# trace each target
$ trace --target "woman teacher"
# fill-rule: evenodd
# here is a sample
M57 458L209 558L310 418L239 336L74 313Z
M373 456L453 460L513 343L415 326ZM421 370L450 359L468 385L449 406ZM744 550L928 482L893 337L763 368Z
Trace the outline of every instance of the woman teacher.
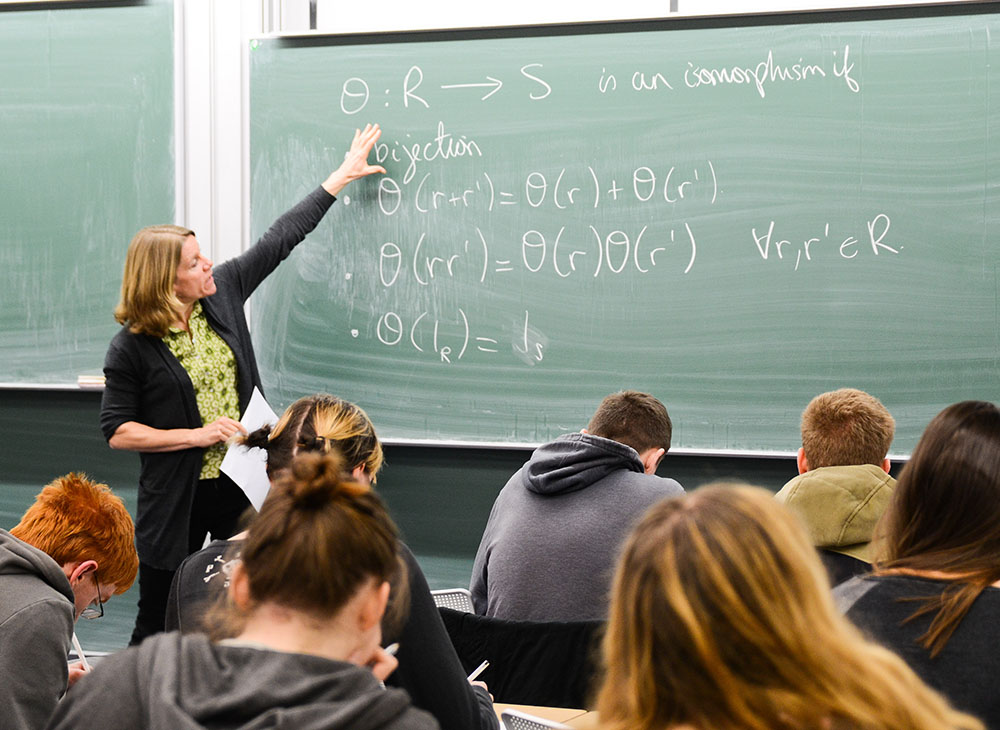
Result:
M140 598L132 645L163 629L164 613L173 573L185 557L202 546L207 533L223 539L238 531L237 522L249 503L242 491L219 470L228 438L243 430L238 421L253 392L261 384L243 305L257 287L317 225L347 183L385 169L368 163L369 153L382 132L377 124L356 132L343 164L304 200L280 217L251 249L215 268L203 254L193 231L169 224L141 229L130 243L125 262L121 299L114 316L123 327L111 341L104 363L105 382L100 427L112 448L139 451L141 463L136 521Z

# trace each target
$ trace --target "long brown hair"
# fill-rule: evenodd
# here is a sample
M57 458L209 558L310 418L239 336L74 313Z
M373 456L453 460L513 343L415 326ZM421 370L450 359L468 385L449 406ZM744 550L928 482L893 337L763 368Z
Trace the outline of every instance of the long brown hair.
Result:
M911 618L934 612L928 631L919 640L935 656L941 651L973 603L983 590L1000 579L1000 410L993 403L982 401L964 401L945 408L927 426L909 461L901 472L893 497L876 530L881 552L875 567L880 573L897 569L951 573L956 577L942 595L928 600Z
M935 730L946 728L982 728L980 721L951 709L942 697L924 685L898 656L863 639L836 610L822 566L801 523L765 490L742 486L706 486L690 496L666 500L650 508L627 540L618 564L613 586L609 623L603 645L605 676L597 701L602 725L613 730L658 730L685 723L701 730L841 727L845 728Z
M126 326L134 333L162 337L168 333L181 308L181 304L174 292L177 271L181 258L181 250L187 237L195 235L190 229L174 225L156 225L143 228L134 236L127 251L122 283L120 300L114 311L115 320Z

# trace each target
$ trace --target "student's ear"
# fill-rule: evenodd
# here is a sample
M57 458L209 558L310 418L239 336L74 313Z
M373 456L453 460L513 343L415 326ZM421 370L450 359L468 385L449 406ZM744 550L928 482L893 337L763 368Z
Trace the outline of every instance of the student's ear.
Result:
M88 559L90 560L76 561L63 565L63 571L72 586L76 585L83 577L97 569L99 565L96 560Z
M881 466L882 470L888 474L890 472L891 464L890 458L886 457L883 461Z
M810 470L809 464L805 455L804 448L800 447L797 453L797 463L798 473L802 474Z
M582 434L588 434L589 432L587 428L584 428L580 430L581 435Z
M248 576L242 562L237 560L230 575L229 590L229 596L235 606L242 610L247 610L251 602L251 596Z
M364 464L359 464L352 470L351 474L354 479L359 482L370 485L371 483L371 479L368 474Z
M361 608L359 615L359 627L362 631L366 631L380 624L381 620L386 608L390 592L390 583L384 580L382 583L372 587Z
M651 448L640 454L640 459L643 464L645 474L655 474L657 468L666 453L665 448Z

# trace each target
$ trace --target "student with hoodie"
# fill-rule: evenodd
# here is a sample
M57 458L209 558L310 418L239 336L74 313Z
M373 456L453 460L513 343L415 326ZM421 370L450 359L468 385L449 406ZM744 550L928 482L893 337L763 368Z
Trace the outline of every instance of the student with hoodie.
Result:
M70 682L75 682L84 671L79 666L69 667L67 661L75 621L82 615L92 619L103 615L103 603L131 587L138 570L133 523L123 503L106 485L95 483L79 473L59 477L44 488L16 526L9 531L0 530L0 703L4 730L39 730L44 727Z
M606 396L583 432L567 434L535 450L526 464L511 478L495 500L474 563L471 590L476 613L509 620L552 621L576 621L606 618L607 597L618 548L632 525L647 508L664 497L681 495L684 489L675 481L654 475L671 442L672 425L665 406L652 395L635 391L625 391Z
M82 730L118 727L180 730L285 727L302 730L430 730L438 726L429 714L413 708L405 691L383 688L379 683L396 667L396 659L380 648L380 624L389 596L389 582L399 566L397 531L378 497L364 484L343 475L344 462L338 454L303 454L280 476L250 529L229 584L230 613L222 622L224 639L213 641L201 634L160 634L102 661L89 676L76 684L59 707L49 727Z
M861 390L845 388L815 396L803 413L801 423L802 446L798 452L797 462L799 475L790 481L777 493L776 498L801 516L835 586L853 576L871 572L870 544L875 526L889 504L896 482L889 474L890 463L887 454L894 436L895 421L878 399Z
M400 572L398 583L404 579L408 589L403 596L397 589L392 599L408 610L405 621L383 621L383 643L399 643L398 666L386 683L406 690L415 706L432 713L443 730L496 730L500 725L485 683L469 682L430 593L427 581L410 549L400 541L399 552L406 569ZM374 485L383 462L383 450L372 422L360 406L325 393L302 397L290 405L274 427L265 426L238 440L242 444L263 449L267 455L266 470L271 482L290 464L296 453L339 451L356 480ZM168 600L166 620L168 631L175 628L185 632L203 630L206 610L224 593L243 544L243 533L228 540L215 541L187 558L177 570Z

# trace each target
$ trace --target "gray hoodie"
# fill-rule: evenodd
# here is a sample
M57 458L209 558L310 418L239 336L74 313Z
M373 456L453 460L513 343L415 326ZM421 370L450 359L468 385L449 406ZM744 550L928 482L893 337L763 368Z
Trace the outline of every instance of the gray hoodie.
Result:
M0 530L0 709L0 723L4 730L41 730L66 689L68 676L67 656L71 643L74 621L74 594L62 569L49 555L14 537L8 531Z
M151 730L256 730L265 728L296 730L433 730L439 727L430 715L412 707L404 690L382 689L370 671L355 665L314 656L223 644L212 644L204 635L171 633L152 636L141 644L103 659L91 673L75 684L59 706L49 727L77 730L119 728L147 728Z
M664 498L684 494L677 481L646 474L637 452L624 444L590 434L574 433L565 435L535 450L526 464L512 476L495 501L474 564L471 587L476 613L512 620L551 621L574 621L606 618L610 582L619 547L632 526L648 507Z

